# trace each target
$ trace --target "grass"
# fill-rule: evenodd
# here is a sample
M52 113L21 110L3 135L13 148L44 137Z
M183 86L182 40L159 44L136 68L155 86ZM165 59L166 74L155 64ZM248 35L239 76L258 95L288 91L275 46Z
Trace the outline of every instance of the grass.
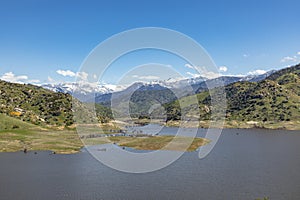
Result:
M60 130L40 127L2 114L0 114L0 152L12 152L24 150L24 148L30 151L47 150L54 151L57 153L74 153L79 152L83 145L77 134L75 129L68 129ZM193 141L192 138L184 137L162 136L132 137L116 136L118 137L102 137L88 138L84 139L84 144L89 145L96 145L108 143L116 143L120 146L129 147L141 150L155 150L162 149L167 150L190 151L194 151L199 147L210 142L202 138L195 138ZM300 129L300 122L291 122L273 123L269 122L251 123L236 121L230 120L232 121L226 121L225 128L261 128L278 129L282 128L291 130ZM82 129L88 133L101 134L112 133L119 130L115 124L106 124L99 129L99 127L85 125ZM182 125L188 127L194 127L198 125L201 127L207 128L209 124L209 121L202 121L199 123L195 123L191 122ZM167 125L172 126L181 125L175 121L170 121ZM189 147L188 144L192 144Z
M120 136L116 137L110 137L109 140L123 147L128 147L140 150L170 150L183 151L187 151L189 152L194 151L201 146L205 145L205 144L209 143L209 141L203 138L180 137L168 136L159 136L137 137L129 137Z
M13 152L23 150L25 148L30 151L43 150L47 150L54 151L57 153L73 153L78 152L83 145L75 131L69 130L62 130L62 131L51 129L42 128L38 126L1 114L0 115L0 152Z
M64 130L62 131L42 128L20 120L1 114L0 115L0 152L13 152L23 150L25 148L30 151L43 150L49 150L54 151L58 153L71 153L78 152L83 145L79 139L75 131L69 130Z
M58 153L64 153L66 154L79 152L83 145L75 131L41 130L2 130L0 133L0 152L9 152L22 151L25 147L28 151L49 150ZM118 137L109 137L89 138L84 140L85 145L96 145L108 143L116 143L120 146L129 147L140 150L160 150L158 149L166 150L189 151L194 151L198 148L208 143L209 141L203 138L176 137L172 136L160 136L138 137L116 136ZM188 144L192 144L189 147Z
M215 126L215 124L211 121L207 120L198 122L199 121L189 121L188 123L184 123L182 124L180 120L176 120L172 121L168 121L165 126L175 127L179 127L179 126L187 128L197 128L199 125L199 128L229 128L227 129L236 128L248 129L253 128L260 128L274 130L282 129L287 130L300 130L300 121L291 121L285 122L287 121L275 122L270 121L266 122L249 121L231 120L227 120L224 122L224 126L222 127Z
M53 151L57 153L74 153L78 152L83 146L76 133L72 131L45 131L29 130L31 131L25 130L12 130L8 131L0 131L0 152L13 152L23 150L25 147L29 151L48 150Z
M274 122L270 121L266 122L259 122L253 123L242 121L230 120L232 121L226 121L224 128L260 128L274 130L282 129L287 130L300 130L300 121L292 121L284 122L286 121L280 122Z
M74 153L79 152L83 145L77 134L75 129L69 129L59 130L44 128L1 114L0 115L0 152L10 152L21 151L25 148L30 151L47 150L53 151L57 153ZM134 137L116 136L118 137L103 137L87 138L83 141L85 145L96 145L108 143L114 143L124 147L129 147L140 150L160 150L194 151L198 148L208 143L208 140L201 138L177 137L171 136L156 136ZM286 122L276 123L268 122L250 123L230 120L225 122L225 128L261 128L278 129L282 128L291 130L300 129L300 122ZM98 127L85 125L82 129L88 133L101 134L112 133L119 130L115 124L106 124L101 126L102 130ZM209 121L203 121L195 123L191 122L182 125L188 127L194 127L198 125L201 127L207 128L209 124ZM172 126L181 125L176 121L170 121L167 125ZM192 144L189 147L188 144Z
M0 152L13 152L22 150L25 148L29 151L48 150L53 151L57 153L74 153L78 152L83 146L78 136L75 131L71 131L45 130L2 130L0 133Z
M3 114L0 114L0 130L4 130L19 129L31 129L38 128L38 127L32 124L16 119L12 117L7 116Z
M26 148L28 151L49 150L58 153L74 153L79 152L83 145L76 132L76 130L58 130L42 128L5 115L0 114L0 152L10 152L21 151ZM95 145L109 143L116 143L121 146L129 147L142 150L157 150L159 149L185 151L195 151L198 147L206 144L210 142L205 139L201 138L177 137L171 136L159 136L137 137L132 137L119 136L115 137L100 137L83 139L86 145ZM106 133L106 131L99 131L100 129L94 126L88 127L85 126L83 130L91 133ZM117 130L116 126L108 125L102 129ZM192 144L189 147L188 144Z

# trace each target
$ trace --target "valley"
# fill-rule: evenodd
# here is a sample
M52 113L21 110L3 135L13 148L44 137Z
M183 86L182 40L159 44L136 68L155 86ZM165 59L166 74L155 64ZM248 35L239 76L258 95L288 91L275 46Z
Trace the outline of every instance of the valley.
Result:
M174 95L173 90L159 85L150 85L138 84L113 94L115 99L115 107L110 107L110 95L105 93L103 97L96 96L95 115L91 108L92 102L82 102L67 93L56 92L34 85L19 84L0 81L0 115L1 119L0 126L0 151L18 151L25 148L29 150L50 150L59 153L77 153L83 146L77 133L78 125L83 127L90 134L108 134L126 131L126 127L156 123L167 126L176 127L215 128L215 123L211 116L210 92L217 92L219 88L215 87L209 92L204 86L205 81L193 86L195 94L186 94L178 97ZM259 77L263 80L249 81L221 77L226 83L225 88L227 105L223 128L244 128L300 130L300 85L300 64ZM101 144L118 140L121 146L134 147L138 149L157 149L152 144L161 146L159 141L169 141L159 137L132 137L115 137L108 141L101 139L88 139L94 144ZM192 119L182 123L181 117L182 108L190 115ZM126 105L126 101L130 102L128 113L123 116ZM76 107L78 112L75 123L74 115L72 111ZM214 83L220 80L205 80ZM191 102L196 98L199 102ZM117 114L118 120L113 120ZM188 105L183 108L179 105ZM106 101L98 101L102 98ZM139 147L138 143L144 144Z

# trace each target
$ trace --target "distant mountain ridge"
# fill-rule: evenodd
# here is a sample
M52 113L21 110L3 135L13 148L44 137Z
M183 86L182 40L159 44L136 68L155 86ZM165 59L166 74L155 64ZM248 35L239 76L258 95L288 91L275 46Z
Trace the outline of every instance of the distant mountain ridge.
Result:
M274 72L258 82L242 81L232 83L225 86L225 88L227 103L226 117L228 121L252 122L255 124L263 124L266 122L275 126L282 123L291 124L295 123L299 125L300 119L300 64ZM195 106L199 107L201 120L209 120L211 116L211 112L210 95L208 91L203 91L196 95L198 99L198 105L191 105L190 109L196 109ZM190 97L184 97L181 99L165 105L166 109L168 112L168 120L176 120L180 119L181 112L178 101L188 102Z
M133 84L127 88L123 90L117 92L104 94L96 94L95 99L91 99L90 101L94 101L109 108L113 106L113 110L123 113L127 116L131 115L131 117L149 116L149 111L153 106L162 105L176 100L183 97L195 94L208 90L208 86L211 88L217 87L223 84L225 86L235 82L243 81L247 80L252 82L259 81L270 75L273 71L260 75L254 76L254 75L242 77L226 76L222 76L217 78L211 79L205 79L201 77L192 79L187 79L176 81L172 81L173 85L168 81L155 81L148 83L144 83L138 82ZM155 117L159 117L158 113ZM129 111L128 108L128 101L129 103ZM112 101L114 105L111 105Z
M252 82L256 82L261 80L268 76L269 74L275 72L273 70L261 75L250 75L242 77L238 76L223 76L216 78L212 79L208 79L204 77L189 78L183 79L172 79L156 81L144 82L136 82L129 86L125 85L118 85L90 83L84 82L50 84L46 84L42 85L42 87L50 90L56 92L66 93L71 94L75 96L82 101L93 101L92 98L96 97L96 103L102 103L108 101L112 93L126 92L130 91L134 88L141 90L153 90L174 89L176 90L183 89L191 86L196 93L207 89L206 83L209 83L213 85L213 82L219 82L221 79L225 85L229 84L233 82L242 81L246 80Z

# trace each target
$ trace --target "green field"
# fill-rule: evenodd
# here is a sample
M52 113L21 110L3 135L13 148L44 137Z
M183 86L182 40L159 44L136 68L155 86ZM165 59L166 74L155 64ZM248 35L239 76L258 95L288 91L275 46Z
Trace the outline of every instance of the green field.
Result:
M12 152L24 150L25 148L30 151L43 150L48 150L53 151L57 153L73 153L78 152L83 145L75 131L69 130L55 130L42 128L38 126L33 125L11 117L0 114L0 152Z
M136 138L128 137L118 137L110 138L111 140L115 142L120 146L129 147L140 150L161 150L159 149L166 150L185 151L189 152L194 151L200 147L209 143L209 141L203 138L194 138L184 137L164 136L155 136L151 137L134 137Z
M38 127L32 124L24 122L20 120L16 119L12 117L7 116L3 114L0 114L0 130L4 130L21 129L31 129L38 128Z
M83 145L75 130L59 130L42 128L2 114L0 114L0 152L10 152L21 151L26 148L28 151L49 150L58 153L74 153L79 152ZM201 138L177 137L169 136L152 136L136 137L118 136L116 137L100 137L84 139L85 145L93 145L109 143L115 143L120 146L129 147L142 150L155 150L162 149L167 150L190 151L194 151L199 147L208 143L208 140ZM89 131L93 130L93 134L96 129L88 129ZM107 127L111 129L111 126Z
M106 137L87 139L83 142L87 145L91 145L109 143L114 143L122 147L128 147L133 148L139 150L168 150L181 151L185 151L189 152L194 151L200 147L209 143L209 140L202 138L180 137L176 137L167 135L165 136L151 136L135 137L121 136L105 138Z

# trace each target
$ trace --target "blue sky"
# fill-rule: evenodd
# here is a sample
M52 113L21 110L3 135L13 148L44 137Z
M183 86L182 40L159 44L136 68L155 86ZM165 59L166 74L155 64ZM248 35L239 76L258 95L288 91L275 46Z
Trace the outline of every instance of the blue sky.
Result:
M253 71L260 72L264 70L277 69L300 62L300 30L299 13L300 1L296 0L279 1L273 0L225 0L221 1L209 0L189 0L185 1L171 0L160 1L156 0L149 1L139 0L116 1L112 0L103 1L39 0L1 0L0 5L0 78L15 81L31 82L72 81L78 74L79 67L89 52L101 42L113 35L126 30L141 27L162 27L172 29L186 34L202 45L212 57L218 67L225 66L227 70L223 67L222 74L248 74ZM147 51L121 63L124 72L142 62L158 62L175 67L183 74L188 76L189 68L184 67L184 61L176 58L172 59L167 55ZM105 82L116 82L116 71L110 71Z

